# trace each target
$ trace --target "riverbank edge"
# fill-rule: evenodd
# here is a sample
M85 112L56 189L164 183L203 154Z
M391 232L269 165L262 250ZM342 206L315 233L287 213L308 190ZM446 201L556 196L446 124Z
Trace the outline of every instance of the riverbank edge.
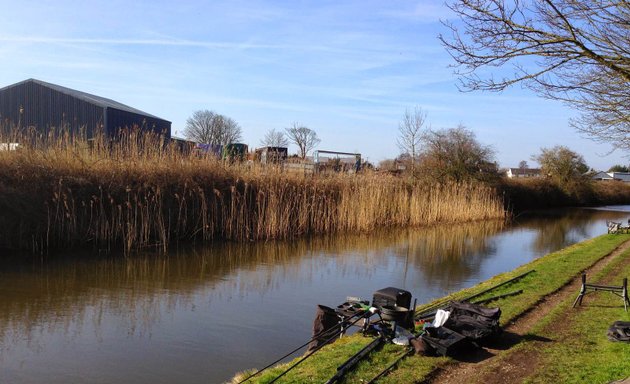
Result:
M630 360L618 358L630 354L630 343L612 343L606 336L606 329L615 321L630 321L630 314L624 309L619 296L605 293L588 295L581 306L573 307L582 280L577 277L559 291L546 297L544 301L515 322L506 327L509 348L486 348L483 352L492 357L473 362L456 362L439 370L427 383L454 384L464 382L475 384L495 384L524 382L531 383L610 383L623 378L630 378ZM630 242L625 242L612 253L598 261L586 271L588 282L592 284L615 285L630 274Z
M82 162L72 157L65 163L19 153L14 158L4 159L0 156L0 212L0 249L27 252L34 254L52 254L62 250L88 248L104 253L121 250L126 254L145 251L156 251L162 253L179 244L225 241L239 242L281 240L330 234L365 233L384 227L394 228L417 227L510 218L502 198L491 186L477 183L419 183L412 180L374 173L354 175L325 175L309 177L257 166L247 167L193 159L165 164L165 159L157 157L154 164L146 160L117 162L112 159L87 159Z
M220 240L247 242L252 241L285 240L314 235L369 232L382 227L417 227L509 218L526 210L565 207L623 204L630 201L630 185L614 182L596 182L585 176L561 183L549 177L511 179L497 174L482 181L473 177L449 178L418 177L408 173L393 173L368 169L352 174L333 172L303 172L284 165L221 160L165 142L162 136L133 130L124 132L113 142L101 135L87 139L84 132L77 135L61 130L43 136L33 130L18 130L0 125L0 135L8 142L30 143L15 151L0 151L0 251L22 251L40 255L72 249L89 248L102 253L155 251L165 253L172 245Z
M511 271L500 274L478 284L427 303L416 308L418 314L426 308L456 300L478 293L530 270L536 271L524 277L478 297L479 300L523 289L522 294L497 300L487 305L501 308L503 314L501 320L503 326L513 322L548 296L561 289L584 271L613 252L630 239L630 235L604 235L581 242L531 261ZM336 367L363 347L371 340L358 335L354 335L342 339L324 348L281 379L281 383L315 383L324 382L334 374ZM424 381L446 364L452 361L450 358L414 356L405 359L398 365L396 370L379 380L379 383L415 383ZM389 343L376 353L372 354L347 376L345 382L349 383L365 381L373 377L398 357L403 349ZM276 366L246 382L250 383L268 383L300 358L291 362ZM251 370L236 375L230 383L236 383L255 371Z

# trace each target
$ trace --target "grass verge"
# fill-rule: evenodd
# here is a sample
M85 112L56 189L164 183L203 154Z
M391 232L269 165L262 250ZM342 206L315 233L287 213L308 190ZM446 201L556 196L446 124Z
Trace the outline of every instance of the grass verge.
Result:
M582 306L575 309L571 308L574 297L567 300L542 323L548 325L538 334L554 341L544 345L541 351L538 370L524 382L533 383L565 382L570 383L608 383L614 380L630 377L630 343L610 342L606 336L607 329L615 320L630 321L630 314L624 311L621 298L606 291L586 295ZM608 277L607 285L620 285L623 278L630 276L629 249L599 273L589 277L589 282L601 284L604 277ZM561 326L553 326L560 321Z
M419 311L435 304L460 299L484 290L534 268L536 272L477 298L482 299L521 289L523 293L517 296L509 297L492 302L489 306L498 306L503 310L502 323L506 324L525 312L545 296L556 291L597 261L610 253L624 242L630 239L630 235L604 235L550 254L522 266L508 273L498 275L472 288L463 290L418 308ZM280 379L278 383L320 383L325 382L337 372L335 368L372 340L359 335L355 335L340 340L324 348ZM413 356L403 360L394 371L379 380L378 383L407 383L420 382L438 367L450 361L448 358ZM349 383L367 382L398 357L403 347L388 344L380 350L372 354L360 363L355 370L347 375L344 382ZM248 381L254 383L269 383L297 360L277 366ZM239 382L238 377L233 382Z

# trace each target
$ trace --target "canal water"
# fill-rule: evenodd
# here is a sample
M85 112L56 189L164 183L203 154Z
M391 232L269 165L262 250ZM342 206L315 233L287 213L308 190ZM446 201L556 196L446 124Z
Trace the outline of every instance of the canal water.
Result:
M0 383L222 383L241 370L263 366L309 339L316 305L337 306L350 295L370 299L374 291L391 286L409 290L420 304L469 286L528 262L542 255L606 232L605 220L626 221L630 216L630 205L595 209L571 209L518 217L514 223L489 222L320 238L287 242L224 244L177 250L166 256L148 254L125 258L81 253L27 261L6 260L0 264Z

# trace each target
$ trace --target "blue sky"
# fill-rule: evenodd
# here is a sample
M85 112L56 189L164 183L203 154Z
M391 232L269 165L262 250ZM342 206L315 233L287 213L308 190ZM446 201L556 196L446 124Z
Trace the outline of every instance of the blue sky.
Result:
M420 106L427 114L429 124L435 129L454 127L462 123L474 132L481 143L493 146L500 167L516 166L521 159L536 164L529 158L542 148L562 144L582 154L590 166L598 170L629 162L622 151L609 154L611 146L597 144L581 136L568 126L568 119L576 113L557 102L548 101L518 87L502 93L459 93L450 58L436 38L444 29L440 22L452 16L441 1L181 1L10 1L0 0L0 88L31 77L107 97L173 122L173 133L182 137L186 119L196 110L207 108L235 119L243 128L243 141L255 148L268 130L285 128L297 121L316 131L321 140L320 149L361 153L374 163L398 155L398 125L406 109Z

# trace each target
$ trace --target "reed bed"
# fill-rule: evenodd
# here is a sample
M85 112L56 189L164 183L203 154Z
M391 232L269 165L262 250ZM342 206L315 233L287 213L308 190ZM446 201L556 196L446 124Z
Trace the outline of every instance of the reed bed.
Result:
M126 131L113 141L100 135L88 140L84 134L71 135L63 130L42 135L33 130L1 130L0 142L19 142L21 147L14 151L0 151L0 247L41 252L46 250L90 245L103 250L122 249L129 251L150 247L166 251L168 245L178 241L249 240L284 239L305 235L345 232L362 232L388 226L416 226L490 219L505 219L506 213L502 199L492 188L482 184L420 183L385 174L370 172L354 175L341 174L308 176L283 171L280 167L246 163L231 164L185 151L157 135Z

